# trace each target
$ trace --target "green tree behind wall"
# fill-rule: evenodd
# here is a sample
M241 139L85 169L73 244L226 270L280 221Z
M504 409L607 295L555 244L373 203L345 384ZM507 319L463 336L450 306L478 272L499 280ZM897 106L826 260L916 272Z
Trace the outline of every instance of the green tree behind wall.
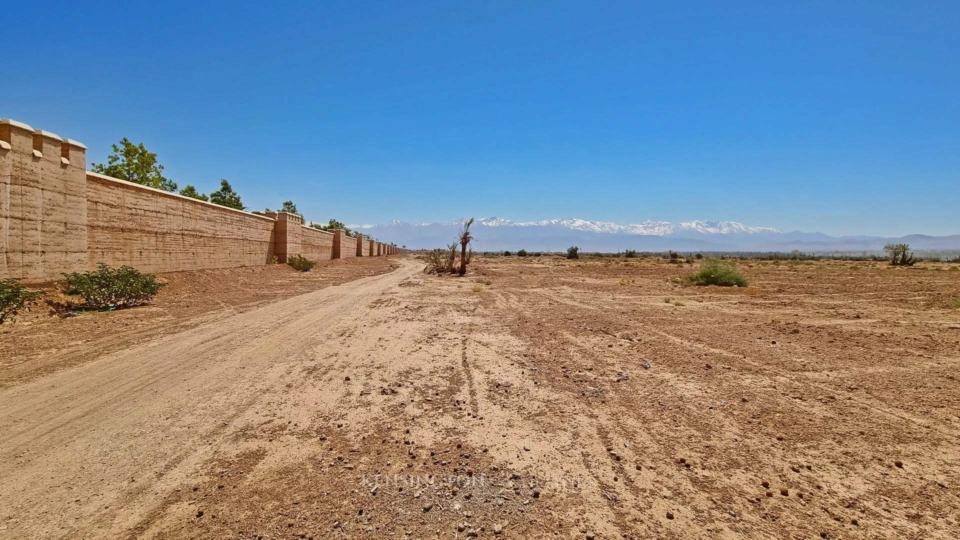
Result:
M240 196L232 188L232 187L226 179L221 179L221 186L220 190L212 192L209 197L210 202L223 206L240 210L244 210L245 208L241 201Z
M98 173L173 193L177 190L177 184L163 175L164 166L158 162L156 153L148 151L142 142L135 145L125 137L118 144L112 145L112 153L108 156L106 164L98 163L92 164L93 171Z

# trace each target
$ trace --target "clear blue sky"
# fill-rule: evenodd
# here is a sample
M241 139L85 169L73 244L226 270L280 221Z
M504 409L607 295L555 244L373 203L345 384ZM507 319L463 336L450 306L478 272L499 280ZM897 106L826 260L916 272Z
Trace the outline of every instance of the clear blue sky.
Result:
M157 152L172 180L209 192L227 177L251 208L264 208L292 198L307 218L362 223L451 220L465 215L506 217L517 220L572 217L629 223L644 220L732 219L750 224L841 234L960 234L960 1L758 2L300 2L277 8L273 2L8 2L3 9L4 29L0 47L0 114L86 143L89 161L104 161L111 144L126 136Z

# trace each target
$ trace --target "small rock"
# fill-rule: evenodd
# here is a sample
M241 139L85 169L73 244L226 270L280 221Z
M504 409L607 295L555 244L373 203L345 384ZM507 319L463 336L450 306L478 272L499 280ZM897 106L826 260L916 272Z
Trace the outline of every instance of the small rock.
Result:
M428 512L432 509L434 505L432 503L428 503L423 506L423 512Z
M789 496L789 490L786 488L781 488L780 490L780 494L785 497Z
M502 533L502 529L503 530L501 525L497 524L498 525L494 525L493 529L493 533L496 535L500 535Z
M903 468L903 464L902 461L898 461L900 460L896 461L895 462L895 466L902 469Z
M669 520L673 520L674 518L674 514L671 512L667 512L666 514L666 518Z
M196 514L196 517L199 518L203 517L204 513L204 511L202 510L198 510Z

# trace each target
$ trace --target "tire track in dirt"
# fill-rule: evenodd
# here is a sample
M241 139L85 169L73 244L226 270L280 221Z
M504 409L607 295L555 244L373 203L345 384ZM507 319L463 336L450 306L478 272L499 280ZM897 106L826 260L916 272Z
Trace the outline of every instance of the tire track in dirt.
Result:
M467 381L471 412L475 416L479 416L479 407L472 369L468 361L467 348L468 339L465 335L461 340L461 365Z

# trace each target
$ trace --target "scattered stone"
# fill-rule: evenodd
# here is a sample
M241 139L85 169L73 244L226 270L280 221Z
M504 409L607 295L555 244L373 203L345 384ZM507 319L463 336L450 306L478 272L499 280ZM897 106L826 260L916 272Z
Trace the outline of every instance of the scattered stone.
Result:
M202 510L198 510L196 514L196 517L199 518L203 517L204 513L204 511Z
M497 524L498 525L494 525L493 529L493 533L496 535L500 535L501 534L503 530L501 525Z
M903 464L902 461L898 461L900 460L896 461L895 462L895 466L902 469L903 468Z
M666 516L668 520L672 520L674 519L674 515L672 512L668 512L667 511Z
M789 496L789 490L786 488L781 488L780 490L780 494L785 497Z
M428 512L432 509L434 505L432 503L428 503L423 506L423 512Z
M760 484L765 488L769 488L770 486L769 482L768 481L764 481Z

